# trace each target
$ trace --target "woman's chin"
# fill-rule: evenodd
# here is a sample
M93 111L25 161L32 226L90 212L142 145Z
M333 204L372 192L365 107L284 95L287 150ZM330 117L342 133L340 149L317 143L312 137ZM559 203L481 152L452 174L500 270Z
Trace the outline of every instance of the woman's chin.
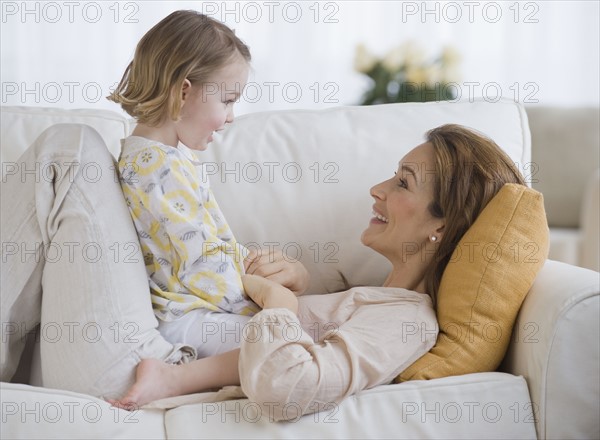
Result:
M360 240L363 245L380 254L387 258L387 255L383 252L385 252L385 246L380 246L377 244L381 244L385 243L385 239L383 242L381 237L378 238L378 233L370 230L368 227L361 235Z
M371 247L372 239L370 236L368 228L361 234L360 240L363 245L369 247Z

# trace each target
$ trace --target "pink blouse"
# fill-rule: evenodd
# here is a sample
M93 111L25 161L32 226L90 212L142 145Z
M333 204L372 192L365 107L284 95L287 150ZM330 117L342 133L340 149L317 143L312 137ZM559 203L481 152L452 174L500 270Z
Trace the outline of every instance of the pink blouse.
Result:
M256 402L272 420L289 420L315 411L333 409L341 400L362 390L389 383L406 368L431 349L436 342L438 327L431 299L428 295L400 288L368 287L356 287L347 291L330 294L300 296L298 317L286 309L265 309L254 316L245 326L240 354L239 369L242 390L252 402Z

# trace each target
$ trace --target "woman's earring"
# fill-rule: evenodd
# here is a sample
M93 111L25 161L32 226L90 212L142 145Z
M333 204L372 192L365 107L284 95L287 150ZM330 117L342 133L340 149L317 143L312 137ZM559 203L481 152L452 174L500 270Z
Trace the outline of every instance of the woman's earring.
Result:
M430 239L431 242L435 242L437 241L437 237L435 236L431 236Z

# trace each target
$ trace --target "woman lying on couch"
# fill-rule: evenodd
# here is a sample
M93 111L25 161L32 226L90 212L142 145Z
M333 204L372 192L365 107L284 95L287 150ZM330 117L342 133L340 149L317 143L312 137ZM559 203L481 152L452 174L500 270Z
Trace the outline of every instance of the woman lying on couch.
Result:
M438 332L434 304L442 275L456 245L487 204L507 182L524 185L524 180L507 155L490 139L458 125L444 125L428 132L426 142L413 149L401 160L394 176L372 188L373 217L361 238L362 243L383 255L391 262L393 268L382 287L356 287L344 292L296 297L291 291L262 277L247 274L243 279L246 292L263 310L254 316L243 329L241 349L179 365L169 364L157 359L143 359L138 366L136 382L122 399L108 401L125 409L142 405L157 399L238 384L250 400L259 404L276 420L292 418L326 408L359 391L388 383L434 346Z

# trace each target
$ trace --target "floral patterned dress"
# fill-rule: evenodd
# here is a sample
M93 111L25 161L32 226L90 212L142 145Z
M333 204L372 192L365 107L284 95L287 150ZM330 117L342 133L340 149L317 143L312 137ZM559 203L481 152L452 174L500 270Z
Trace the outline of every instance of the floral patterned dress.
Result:
M211 191L208 180L202 172L202 165L188 148L181 145L177 148L136 136L131 136L122 140L122 148L118 163L119 178L139 239L148 276L153 306L156 316L165 321L173 321L188 311L198 308L244 315L252 315L261 309L245 295L240 277L244 272L243 259L248 251L236 241Z

